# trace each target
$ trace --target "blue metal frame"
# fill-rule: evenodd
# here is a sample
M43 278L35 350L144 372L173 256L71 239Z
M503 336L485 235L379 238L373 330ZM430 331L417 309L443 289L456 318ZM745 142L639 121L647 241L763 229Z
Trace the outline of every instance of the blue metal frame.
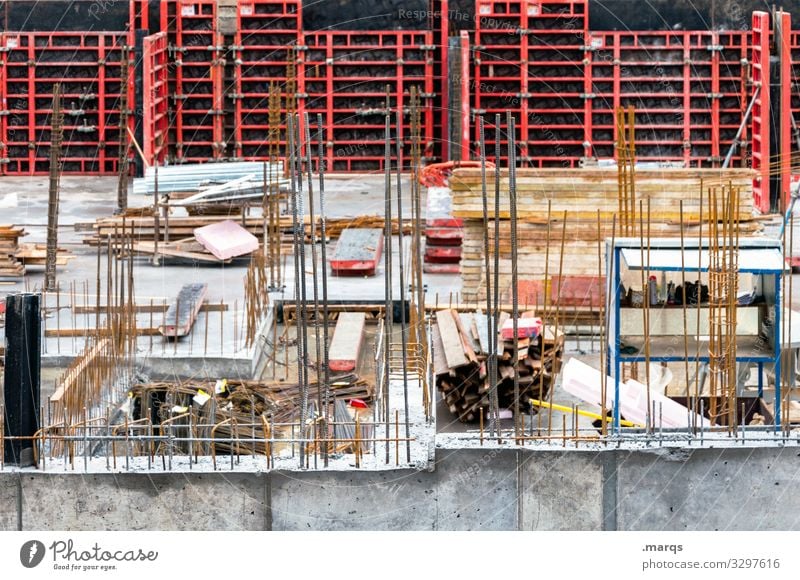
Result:
M613 413L613 430L615 434L620 435L620 411L619 407L621 366L623 362L644 362L648 358L641 354L625 355L620 354L621 346L620 326L621 310L619 296L619 290L621 283L621 249L633 247L641 241L633 238L621 238L611 247L611 240L606 240L607 280L613 279L613 286L608 286L608 291L613 293L610 298L614 304L613 344L608 344L611 340L611 332L607 338L606 368L611 369L613 363L615 398ZM736 362L757 363L759 372L758 387L759 397L763 396L763 363L770 363L774 365L775 382L775 431L781 431L781 306L781 279L782 273L776 273L772 270L762 270L746 269L739 272L774 277L774 288L772 293L774 300L774 320L773 356L736 356ZM782 251L780 240L758 240L741 240L741 248L773 248ZM651 356L648 360L659 362L679 362L686 359L682 356ZM684 240L684 249L694 249L707 247L703 240ZM681 271L681 268L665 267L653 267L649 271ZM687 360L709 362L709 355L691 356ZM651 241L651 249L659 248ZM697 272L697 268L686 271ZM674 240L669 241L674 244Z

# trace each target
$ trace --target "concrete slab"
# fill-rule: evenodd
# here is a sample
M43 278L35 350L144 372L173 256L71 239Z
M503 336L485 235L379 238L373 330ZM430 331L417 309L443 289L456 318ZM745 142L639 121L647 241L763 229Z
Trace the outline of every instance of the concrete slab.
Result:
M272 529L277 531L308 530L436 530L437 500L436 482L433 474L411 470L394 470L380 473L357 472L273 473L271 490L272 506Z
M517 530L517 505L518 490L517 471L517 453L492 449L474 450L436 450L436 470L437 530Z
M18 474L2 474L0 477L0 531L17 531L18 518L17 510L18 506L17 498L18 488Z
M564 530L585 531L602 530L603 471L600 454L595 453L559 452L535 452L526 450L521 452L521 472L522 490L520 494L522 516L521 529L534 531L557 531Z
M227 474L223 477L210 475L172 474L125 477L111 475L47 474L24 474L23 479L23 529L30 530L243 530L265 530L267 520L266 493L266 476L251 474Z
M618 518L620 530L800 530L800 497L796 492L800 479L800 449L793 446L780 449L675 450L658 453L629 452L620 454L618 460L619 495Z

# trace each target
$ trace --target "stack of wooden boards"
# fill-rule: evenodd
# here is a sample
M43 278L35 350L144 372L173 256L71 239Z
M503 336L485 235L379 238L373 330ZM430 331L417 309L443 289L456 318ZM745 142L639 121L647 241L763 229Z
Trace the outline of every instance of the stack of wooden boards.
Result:
M565 276L598 276L598 242L602 247L599 267L605 272L603 239L623 236L619 213L617 170L596 168L574 169L522 169L517 169L518 269L520 281L544 281L546 256L548 265L548 278L561 274ZM748 169L640 169L636 171L635 237L639 237L639 200L643 205L642 221L646 240L648 224L648 200L650 238L681 236L679 202L683 201L684 237L699 236L701 211L704 223L709 217L708 197L701 198L701 190L728 184L739 189L740 236L758 235L762 228L753 215L752 181L755 174ZM480 169L456 169L450 179L453 201L453 217L464 219L464 239L461 266L463 285L462 292L467 300L485 297L483 201ZM501 171L500 194L501 220L499 228L500 286L503 295L508 298L511 275L511 243L509 213L508 170ZM488 208L493 219L494 198L493 175L489 175ZM494 224L489 227L490 255L494 252ZM563 231L565 244L562 269L561 242ZM612 232L612 218L617 215L617 229ZM548 202L551 211L548 225ZM598 210L600 217L600 228L598 232Z
M24 265L18 258L19 248L19 238L27 234L24 229L8 225L0 225L0 278L7 277L19 277L23 275L25 270Z
M451 413L462 422L471 422L479 420L483 408L483 418L488 418L490 388L487 364L489 347L488 324L487 316L479 311L463 313L448 309L438 311L432 333L436 382ZM514 361L514 340L502 340L500 334L494 339L498 341L498 401L500 409L512 409L514 405L514 371L519 375L520 408L529 409L529 399L541 399L546 398L560 369L563 347L563 336L556 337L545 329L546 337L524 338L518 340L518 360ZM500 315L498 328L502 328L510 314L504 312ZM522 318L533 318L533 312L523 313Z
M231 220L235 221L260 240L264 238L265 220L261 217L248 217L243 222L240 215L214 215L170 216L168 222L162 216L157 230L154 217L136 212L140 215L102 217L89 224L77 224L76 229L91 230L92 234L84 238L84 243L94 246L111 244L126 244L125 239L132 235L134 252L148 254L155 253L155 239L159 241L159 254L171 257L213 262L221 262L193 237L195 229ZM382 216L333 217L326 219L326 235L329 240L338 239L343 231L350 228L384 228L384 220ZM286 216L280 218L281 242L281 252L285 255L292 255L292 217ZM303 220L306 243L311 241L311 221L306 215ZM403 229L406 234L411 233L411 220L404 220ZM399 221L393 220L393 233L398 234ZM316 231L317 240L321 234L318 221Z

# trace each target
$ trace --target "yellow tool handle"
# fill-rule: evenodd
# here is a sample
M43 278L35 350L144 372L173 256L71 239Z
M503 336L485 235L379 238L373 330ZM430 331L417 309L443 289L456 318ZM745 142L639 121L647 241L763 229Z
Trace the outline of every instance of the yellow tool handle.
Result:
M547 402L531 399L530 403L535 406L567 413L574 413L574 409L566 406L555 404L551 404ZM613 422L613 417L605 417L600 414L578 409L576 414L589 418L601 420L608 422ZM643 427L627 420L620 419L620 426L627 427Z

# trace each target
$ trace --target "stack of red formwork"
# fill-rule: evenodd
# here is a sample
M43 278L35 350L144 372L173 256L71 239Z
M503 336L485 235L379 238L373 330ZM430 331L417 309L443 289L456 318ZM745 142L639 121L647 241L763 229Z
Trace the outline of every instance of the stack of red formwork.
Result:
M233 103L232 127L226 128L227 142L233 141L233 154L238 159L265 161L269 158L268 142L265 137L269 130L269 91L271 83L275 83L282 92L282 120L286 112L286 103L297 96L297 84L292 87L288 85L290 60L295 59L295 84L302 73L302 64L297 62L296 54L301 37L302 17L301 0L241 0L238 6L238 28L233 49L235 73L232 84L226 83L227 99Z
M64 111L64 134L62 148L63 172L67 174L114 173L117 167L120 140L119 113L121 83L120 64L123 48L128 41L127 33L87 33L83 32L11 33L2 34L3 94L6 113L3 117L1 141L6 145L2 154L5 175L47 174L49 170L50 123L53 85L60 84ZM129 103L133 100L132 65L129 70Z
M171 127L173 161L179 163L193 163L219 160L225 157L225 146L223 134L223 114L222 88L224 69L224 48L222 39L216 29L217 5L216 0L172 0L162 3L162 27L166 26L169 41L172 49L170 94L172 98Z
M407 167L411 150L409 106L412 86L416 88L421 97L421 136L423 155L429 154L433 147L434 113L431 96L433 85L432 32L366 31L353 32L329 31L305 33L304 38L305 56L302 92L306 98L300 109L309 114L312 124L312 142L315 147L319 144L315 134L317 115L323 115L325 162L329 171L363 172L383 170L385 155L385 118L387 93L392 116L392 139L396 138L396 108L399 103L403 105L404 113L399 135L403 145L403 165ZM393 167L397 157L393 145L391 155Z
M459 273L462 254L463 230L463 218L452 218L452 202L450 190L445 187L429 187L427 191L426 208L425 251L424 256L423 271L427 273Z

